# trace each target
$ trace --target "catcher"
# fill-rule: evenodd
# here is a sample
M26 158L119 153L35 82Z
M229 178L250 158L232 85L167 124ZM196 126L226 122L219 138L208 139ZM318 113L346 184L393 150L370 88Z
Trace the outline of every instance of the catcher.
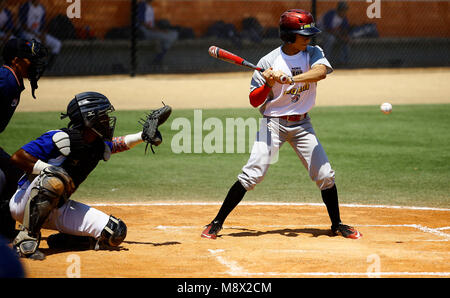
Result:
M9 202L11 216L22 224L21 229L13 241L14 246L21 257L42 260L46 256L39 250L40 234L41 228L56 230L60 232L49 237L47 241L50 248L65 249L105 249L119 246L126 237L127 227L122 220L69 198L101 160L107 161L112 154L128 150L143 142L157 146L162 142L162 136L157 127L165 122L170 115L171 109L168 105L150 113L144 121L144 131L119 137L113 137L116 118L108 115L115 110L106 96L95 92L86 92L75 95L68 105L66 114L62 114L61 119L68 117L70 121L67 128L49 131L25 145L13 154L11 161L27 173L18 181L18 189Z

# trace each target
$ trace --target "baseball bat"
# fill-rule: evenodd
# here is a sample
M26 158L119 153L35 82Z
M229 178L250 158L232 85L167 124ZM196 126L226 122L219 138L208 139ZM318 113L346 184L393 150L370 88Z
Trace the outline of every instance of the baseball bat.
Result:
M208 51L211 56L229 63L236 64L236 65L245 67L262 72L266 70L262 68L255 65L243 58L239 56L216 46L210 46ZM280 81L283 83L287 82L288 78L284 75L280 76Z

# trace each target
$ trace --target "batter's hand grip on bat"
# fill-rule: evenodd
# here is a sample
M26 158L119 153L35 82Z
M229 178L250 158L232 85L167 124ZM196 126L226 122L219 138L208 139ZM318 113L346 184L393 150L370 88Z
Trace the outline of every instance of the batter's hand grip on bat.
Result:
M284 75L283 75L281 76L280 77L280 81L284 84L288 82L288 76ZM265 70L266 69L261 69L263 68L259 69L260 72L264 72Z

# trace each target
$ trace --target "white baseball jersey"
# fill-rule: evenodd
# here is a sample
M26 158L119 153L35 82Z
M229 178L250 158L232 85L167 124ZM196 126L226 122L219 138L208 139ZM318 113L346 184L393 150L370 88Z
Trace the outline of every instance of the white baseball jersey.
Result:
M315 105L316 91L317 83L296 83L292 85L282 84L275 83L267 99L260 109L261 113L265 116L274 117L303 114L308 112ZM322 50L319 46L308 46L306 50L291 56L284 54L280 46L259 60L258 66L265 69L272 67L274 71L280 70L289 75L293 76L309 71L314 65L321 64L327 66L327 73L331 73L333 70L328 60L326 59ZM259 71L255 71L252 78L251 85L251 91L265 84L265 80Z

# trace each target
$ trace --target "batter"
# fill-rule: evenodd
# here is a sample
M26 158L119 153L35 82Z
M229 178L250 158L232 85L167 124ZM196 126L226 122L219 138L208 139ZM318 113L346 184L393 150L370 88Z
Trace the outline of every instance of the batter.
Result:
M321 31L315 27L314 19L310 13L299 9L290 9L282 14L280 18L280 37L284 43L281 47L277 48L262 58L258 63L259 67L266 69L263 73L255 71L252 78L249 98L252 106L258 107L264 118L251 152L250 158L238 176L238 179L230 189L216 217L204 230L201 236L205 238L215 239L229 213L239 204L246 192L251 190L263 180L269 168L270 164L276 161L278 151L286 141L290 144L320 191L331 221L331 230L334 235L341 235L346 238L359 239L362 235L355 228L342 224L340 217L337 189L335 183L335 173L331 166L326 154L314 131L308 113L315 105L317 82L325 78L333 69L320 47L308 45L312 37ZM279 78L286 74L290 79L284 85Z

